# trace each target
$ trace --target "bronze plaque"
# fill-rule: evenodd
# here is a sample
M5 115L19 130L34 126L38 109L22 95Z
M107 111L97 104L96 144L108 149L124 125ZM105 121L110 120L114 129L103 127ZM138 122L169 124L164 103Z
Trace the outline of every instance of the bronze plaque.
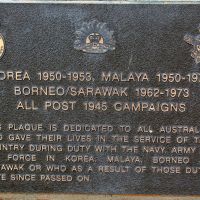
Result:
M62 4L0 4L0 154L1 158L0 167L0 192L43 192L99 194L177 194L181 195L200 194L200 78L200 35L199 31L200 17L200 5L187 5L175 4L171 5L135 4L109 4L103 3L95 4L74 3Z

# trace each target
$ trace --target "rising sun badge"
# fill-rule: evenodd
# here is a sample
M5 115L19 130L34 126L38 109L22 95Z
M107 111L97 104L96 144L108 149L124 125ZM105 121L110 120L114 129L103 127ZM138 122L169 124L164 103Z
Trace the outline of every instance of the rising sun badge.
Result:
M93 21L86 23L85 22L83 23L81 28L76 31L76 39L74 43L74 48L78 50L80 50L87 53L96 53L96 54L100 53L104 53L110 50L115 50L115 42L114 37L113 35L114 31L109 30L106 23L102 23L97 21L98 20L93 20Z

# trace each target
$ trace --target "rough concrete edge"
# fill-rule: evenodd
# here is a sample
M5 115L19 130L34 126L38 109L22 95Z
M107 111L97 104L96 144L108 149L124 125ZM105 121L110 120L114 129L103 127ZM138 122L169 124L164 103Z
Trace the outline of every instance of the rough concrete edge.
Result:
M146 196L140 195L142 196L122 195L96 195L76 194L42 194L30 193L32 194L26 193L0 193L0 200L200 200L200 196L154 196Z

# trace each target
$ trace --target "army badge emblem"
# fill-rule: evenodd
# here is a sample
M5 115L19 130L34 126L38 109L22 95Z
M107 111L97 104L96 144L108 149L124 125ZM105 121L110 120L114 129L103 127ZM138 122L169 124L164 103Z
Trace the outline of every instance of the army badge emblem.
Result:
M78 50L80 50L87 53L96 53L96 54L100 53L104 53L110 50L115 50L115 41L113 35L114 31L110 31L108 28L106 23L102 23L97 21L98 20L94 20L92 21L87 23L83 23L81 28L76 31L76 39L74 43L74 48Z
M195 59L195 63L197 64L200 63L200 34L199 34L195 36L194 36L190 34L186 34L184 37L184 41L188 43L189 44L193 45L193 48L191 52L191 56ZM200 33L200 24L198 28L198 29Z
M1 59L5 51L5 44L3 36L0 34L0 57Z

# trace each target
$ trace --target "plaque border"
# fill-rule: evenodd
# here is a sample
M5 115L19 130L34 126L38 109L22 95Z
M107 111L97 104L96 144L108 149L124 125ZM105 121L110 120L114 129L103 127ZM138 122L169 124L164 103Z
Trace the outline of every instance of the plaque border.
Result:
M170 195L148 194L115 194L111 195L101 194L92 194L90 193L86 194L82 193L78 194L72 193L66 193L62 192L57 194L53 193L27 192L29 193L23 192L0 192L0 200L20 200L24 199L35 200L73 200L77 199L78 200L116 200L144 200L142 199L149 200L200 200L200 195L174 195L168 194ZM0 0L0 5L3 4L111 4L115 5L142 4L166 5L171 4L185 4L189 5L200 4L200 0ZM0 33L4 42L4 46L6 47L5 40L4 36ZM0 59L5 55L5 49L3 53L0 57Z

